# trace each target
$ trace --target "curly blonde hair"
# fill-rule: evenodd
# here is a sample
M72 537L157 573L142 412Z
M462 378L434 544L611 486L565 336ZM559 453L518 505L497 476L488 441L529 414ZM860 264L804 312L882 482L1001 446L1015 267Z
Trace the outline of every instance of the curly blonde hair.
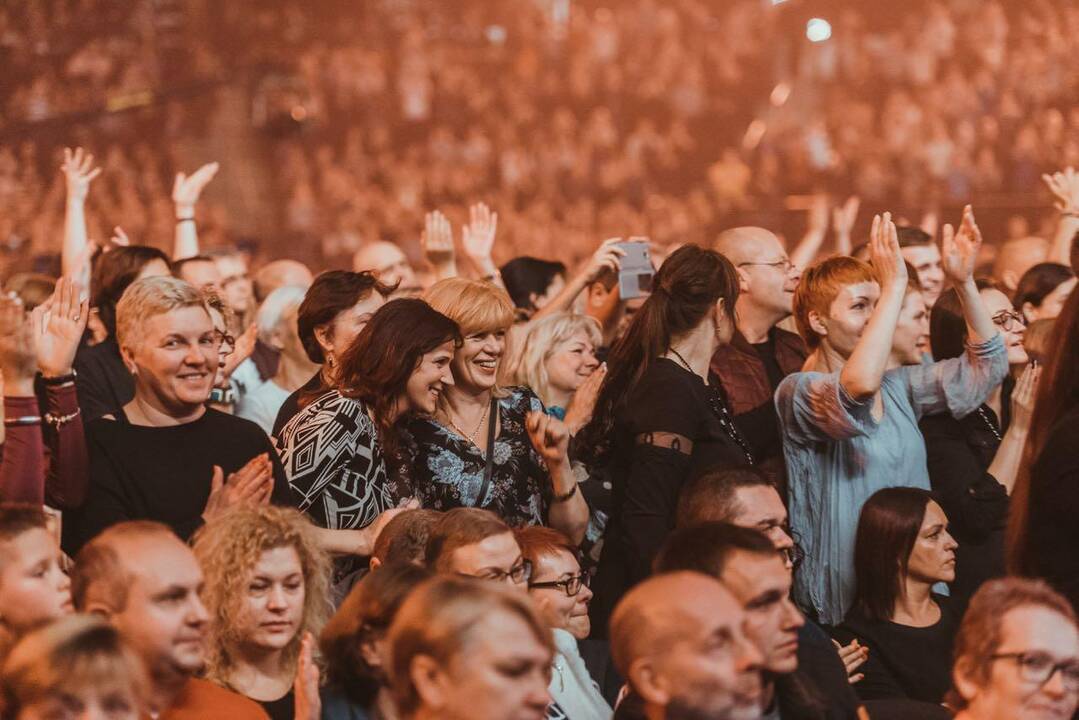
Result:
M317 543L311 522L296 509L272 506L238 507L207 523L193 537L193 549L203 571L205 583L202 598L210 614L211 638L207 660L206 677L218 683L227 682L235 660L232 649L243 639L237 633L235 620L241 610L246 586L255 567L264 552L281 547L293 547L298 554L304 577L305 599L301 626L285 649L285 659L290 667L295 667L303 635L308 632L318 636L333 610L330 598L330 559Z

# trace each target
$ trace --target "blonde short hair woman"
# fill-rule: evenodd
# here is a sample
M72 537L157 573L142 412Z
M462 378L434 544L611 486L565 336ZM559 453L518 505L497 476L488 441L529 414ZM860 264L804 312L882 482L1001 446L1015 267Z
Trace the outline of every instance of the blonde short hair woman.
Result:
M603 342L599 322L588 316L565 312L560 312L539 319L529 325L514 364L514 376L517 383L533 390L551 413L564 419L564 414L576 392L600 365L595 353Z
M206 673L207 678L262 704L268 711L279 705L296 706L296 717L303 717L300 706L305 700L304 673L311 665L312 638L319 634L333 609L329 597L330 560L319 547L312 523L300 512L290 508L265 506L235 509L206 524L194 536L193 549L203 571L205 582L202 598L210 614L210 639Z

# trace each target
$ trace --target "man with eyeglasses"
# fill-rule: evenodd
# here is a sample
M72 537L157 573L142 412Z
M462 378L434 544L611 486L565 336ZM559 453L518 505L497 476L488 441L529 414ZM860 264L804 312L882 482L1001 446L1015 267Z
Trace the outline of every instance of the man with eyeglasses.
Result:
M730 343L719 348L712 360L711 369L719 376L737 426L749 443L757 462L782 463L782 445L773 397L776 389L784 377L800 370L806 358L806 348L798 335L778 327L779 323L791 315L794 292L801 276L801 269L792 264L783 246L774 233L760 227L738 227L720 233L713 247L730 260L737 270L740 284L740 293L735 305L736 330Z
M586 658L583 646L590 632L588 605L592 597L588 573L582 570L577 558L577 549L565 535L551 528L533 526L515 529L515 535L524 557L534 569L528 584L528 592L534 605L552 629L556 648L549 689L553 699L547 718L572 718L576 720L591 718L609 718L612 712L609 704L617 695L621 682L610 661L609 649L603 640L589 645L590 657ZM602 656L595 652L597 644L603 648ZM602 694L596 683L602 683L606 694ZM600 660L598 664L589 663L589 659Z
M525 590L532 574L532 565L523 555L511 528L494 513L478 508L455 508L446 512L432 528L427 547L427 566L438 573L455 574L503 583Z
M955 720L1066 720L1072 717L1079 705L1079 634L1073 609L1067 601L1043 582L1017 578L1004 578L987 582L974 594L955 640L955 664L953 670L953 687L945 702L958 712Z

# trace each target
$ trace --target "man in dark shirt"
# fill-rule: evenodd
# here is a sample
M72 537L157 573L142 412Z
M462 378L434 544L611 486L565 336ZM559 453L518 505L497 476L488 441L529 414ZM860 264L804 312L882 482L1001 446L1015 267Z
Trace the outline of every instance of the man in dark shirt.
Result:
M775 390L786 375L800 370L806 356L804 345L797 335L776 326L792 313L793 295L802 271L792 264L778 238L768 230L756 227L740 227L721 232L714 247L735 265L740 278L740 293L735 307L736 331L730 343L721 347L713 357L712 369L719 377L737 426L749 444L758 462L782 463L782 445L773 398Z

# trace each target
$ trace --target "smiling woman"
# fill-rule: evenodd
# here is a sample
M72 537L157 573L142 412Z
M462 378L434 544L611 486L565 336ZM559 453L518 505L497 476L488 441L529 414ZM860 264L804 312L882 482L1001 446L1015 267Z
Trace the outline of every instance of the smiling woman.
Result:
M90 485L85 504L64 516L64 548L73 556L84 543L103 529L121 521L138 519L155 520L169 525L181 538L187 538L202 522L233 505L259 503L291 504L292 496L276 454L263 432L255 424L206 407L218 363L218 339L208 310L198 290L187 283L167 276L138 279L126 290L116 309L116 337L125 365L134 378L135 396L127 405L85 426L90 460Z

